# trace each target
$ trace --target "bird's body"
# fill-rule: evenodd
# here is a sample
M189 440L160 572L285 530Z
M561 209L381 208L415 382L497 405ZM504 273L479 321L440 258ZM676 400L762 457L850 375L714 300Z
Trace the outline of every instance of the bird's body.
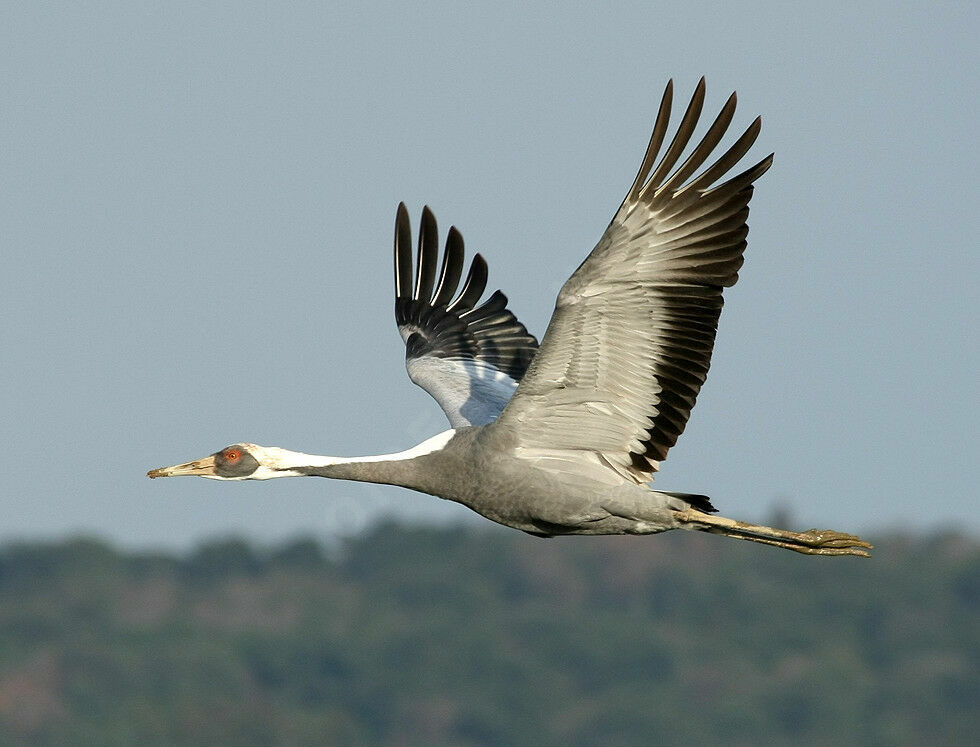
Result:
M735 94L684 161L677 165L700 116L704 94L703 78L668 148L660 155L670 117L672 86L668 85L642 166L625 199L597 246L563 287L541 347L507 308L507 299L499 290L478 306L487 282L487 263L477 254L458 293L463 267L463 240L456 228L450 230L440 266L436 221L428 207L423 212L416 260L413 264L408 210L399 205L395 235L396 321L405 344L408 375L440 402L453 429L399 454L352 458L320 456L238 443L202 460L151 471L150 477L190 474L230 480L317 476L397 485L462 503L492 521L540 536L575 534L649 534L680 528L712 532L812 554L865 556L870 545L850 535L824 530L796 533L717 517L706 496L655 491L649 483L683 430L708 371L724 288L735 284L746 245L748 206L754 181L770 167L771 155L740 174L720 181L751 147L761 127L758 119L710 166L702 170L734 116Z
M530 533L543 536L566 534L648 534L678 527L669 508L682 509L687 507L684 501L603 472L592 475L585 470L561 469L554 465L543 465L521 456L514 435L491 425L466 427L440 434L449 440L433 451L401 460L397 459L372 462L339 463L312 470L309 474L399 485L460 503L495 522Z

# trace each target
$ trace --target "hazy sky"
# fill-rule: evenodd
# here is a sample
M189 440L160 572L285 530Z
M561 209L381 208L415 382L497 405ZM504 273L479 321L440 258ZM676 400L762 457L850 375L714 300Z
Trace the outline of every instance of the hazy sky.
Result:
M760 520L778 503L791 507L796 529L815 525L872 533L879 527L980 525L977 503L978 335L978 14L973 3L643 3L567 5L357 4L356 11L316 4L174 3L4 4L0 26L0 241L0 383L2 466L0 539L95 533L129 545L185 546L206 536L242 532L263 541L349 531L382 514L452 519L467 510L402 489L310 479L225 484L195 479L147 480L146 469L199 457L240 440L316 453L347 455L399 451L448 426L436 404L408 380L392 315L391 244L395 206L405 199L416 223L423 203L488 258L492 280L533 333L543 334L558 288L598 239L636 173L666 79L673 77L682 107L702 73L708 80L707 117L713 117L732 89L740 94L734 129L764 115L755 159L775 150L776 163L755 189L746 265L727 300L709 379L688 428L657 479L663 489L706 493L727 516Z

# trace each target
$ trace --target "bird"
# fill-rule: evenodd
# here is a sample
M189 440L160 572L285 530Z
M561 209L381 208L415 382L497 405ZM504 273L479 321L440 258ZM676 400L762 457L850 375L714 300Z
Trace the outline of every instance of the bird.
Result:
M494 522L537 536L651 534L678 529L697 530L814 555L868 557L873 545L853 535L830 530L789 531L719 516L708 496L655 490L651 482L684 429L707 376L725 289L735 284L747 244L749 203L756 182L772 165L773 154L732 175L761 132L760 116L722 153L717 147L733 121L737 98L733 92L701 138L688 148L703 111L706 87L702 77L668 144L674 81L667 82L642 163L623 201L596 246L560 289L551 320L540 344L509 309L507 297L498 290L481 303L488 281L488 263L476 253L460 286L465 265L463 235L450 227L440 261L437 221L428 206L422 212L415 253L407 207L401 202L396 211L394 246L396 324L405 345L408 376L439 403L451 428L399 453L356 457L322 456L240 442L197 460L149 471L150 478L187 475L231 481L313 476L394 485L460 503Z

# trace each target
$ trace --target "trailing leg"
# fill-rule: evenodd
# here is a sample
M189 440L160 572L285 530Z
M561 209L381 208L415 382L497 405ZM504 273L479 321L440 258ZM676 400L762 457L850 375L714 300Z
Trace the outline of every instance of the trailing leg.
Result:
M684 529L692 529L770 545L812 555L852 555L864 557L870 557L868 550L872 549L872 545L853 535L827 530L811 529L805 532L793 532L760 525L756 525L706 513L692 508L675 512L675 516Z

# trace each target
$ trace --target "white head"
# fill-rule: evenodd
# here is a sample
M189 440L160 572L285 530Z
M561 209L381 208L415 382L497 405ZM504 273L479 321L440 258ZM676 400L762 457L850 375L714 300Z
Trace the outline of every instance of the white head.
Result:
M276 447L265 447L248 443L239 443L227 447L207 457L190 462L152 470L147 473L150 478L189 475L221 480L263 480L281 477L300 476L300 473L291 469L297 462L295 453Z

